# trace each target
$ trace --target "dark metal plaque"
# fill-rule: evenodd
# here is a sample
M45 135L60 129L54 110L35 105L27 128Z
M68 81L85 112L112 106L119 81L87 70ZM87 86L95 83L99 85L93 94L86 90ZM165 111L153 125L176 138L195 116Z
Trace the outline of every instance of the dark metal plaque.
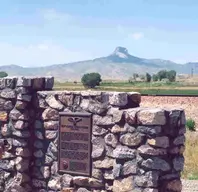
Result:
M69 113L61 112L59 122L60 120L59 133L59 172L82 176L91 176L91 170L92 166L91 157L91 145L92 123L92 117L90 113Z

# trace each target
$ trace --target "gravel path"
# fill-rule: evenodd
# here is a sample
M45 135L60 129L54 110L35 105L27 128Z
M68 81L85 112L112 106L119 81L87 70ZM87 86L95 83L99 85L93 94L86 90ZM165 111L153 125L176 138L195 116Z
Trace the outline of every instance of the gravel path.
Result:
M198 192L198 180L182 180L183 188L182 192Z

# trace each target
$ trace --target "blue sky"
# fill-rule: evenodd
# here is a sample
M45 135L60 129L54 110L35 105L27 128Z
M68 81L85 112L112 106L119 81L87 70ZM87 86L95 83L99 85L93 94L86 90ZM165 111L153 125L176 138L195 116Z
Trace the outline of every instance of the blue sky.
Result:
M198 0L99 0L18 0L0 0L0 65L15 64L23 66L42 66L60 63L64 63L94 58L107 55L114 51L115 47L120 46L124 46L129 50L130 54L145 58L158 58L171 60L176 62L183 63L190 61L198 61Z

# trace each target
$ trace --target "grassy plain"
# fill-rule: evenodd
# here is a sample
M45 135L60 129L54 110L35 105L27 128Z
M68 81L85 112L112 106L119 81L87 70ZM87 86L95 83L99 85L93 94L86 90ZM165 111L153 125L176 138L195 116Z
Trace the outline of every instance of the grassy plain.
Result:
M185 94L194 95L198 95L198 78L196 82L192 81L176 82L172 83L160 82L148 83L142 82L130 83L122 81L104 81L100 86L95 88L96 90L109 91L119 91L130 92L132 91L139 92L142 94L178 94L180 95ZM185 155L185 165L184 170L182 174L182 177L186 179L197 180L198 180L198 132L193 132L187 131L186 136L186 147L184 155ZM81 83L77 83L77 84L72 82L60 83L56 82L54 88L56 90L85 90L85 89ZM194 102L188 99L187 103L186 100L181 103L185 103L183 104ZM186 107L188 112L188 108L190 108L191 113L192 111L192 106L188 107ZM172 105L171 101L168 105ZM176 103L175 99L173 103ZM152 101L151 105L154 104ZM144 105L144 100L143 102L143 107ZM180 102L179 105L181 105ZM193 103L191 104L194 105Z
M184 154L185 158L185 162L184 169L182 176L184 178L192 180L198 180L198 146L198 133L188 131L186 134L186 146L185 144L186 148Z
M198 95L198 84L192 84L181 82L168 83L164 82L153 82L149 83L141 82L130 83L126 82L123 81L119 82L106 81L106 82L101 83L101 85L95 88L96 90L109 91L117 91L130 92L132 91L139 92L142 94L176 94L180 95L184 94L194 95ZM76 83L70 82L61 83L55 82L55 84L54 89L59 90L85 90L84 86L80 83Z

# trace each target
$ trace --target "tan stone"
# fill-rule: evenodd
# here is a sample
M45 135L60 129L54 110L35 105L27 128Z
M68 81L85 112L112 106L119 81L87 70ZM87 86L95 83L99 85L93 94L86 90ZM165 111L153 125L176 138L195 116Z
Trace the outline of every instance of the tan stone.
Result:
M166 119L165 112L164 110L159 108L154 108L156 109L144 109L140 110L137 114L137 118L138 124L147 125L165 125L166 123Z
M124 128L125 127L121 127L118 125L114 125L111 130L112 133L121 133L125 131Z
M95 179L93 178L89 178L89 186L95 188L99 188L104 186L104 182L102 182L102 180Z
M113 185L113 192L128 192L133 190L134 189L133 182L133 177L131 176L123 179L118 180L114 180Z
M141 134L137 133L127 133L123 135L120 137L120 143L121 143L128 146L132 147L137 146L142 142L143 138L143 136Z
M6 122L8 118L8 116L7 112L3 111L0 111L0 121Z
M94 162L93 163L93 164L95 168L104 168L108 169L113 167L114 161L114 159L106 158L103 160L98 160Z
M63 192L75 192L75 189L73 188L64 188L60 191Z

